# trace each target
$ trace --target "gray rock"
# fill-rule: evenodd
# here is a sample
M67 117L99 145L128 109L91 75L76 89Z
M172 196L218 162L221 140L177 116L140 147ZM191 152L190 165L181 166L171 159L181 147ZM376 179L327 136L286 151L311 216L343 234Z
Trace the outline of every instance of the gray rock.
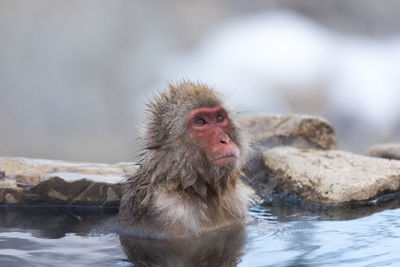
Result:
M107 206L118 206L120 198L120 185L123 180L136 171L137 166L130 163L108 164L86 163L79 163L51 160L46 160L22 158L0 158L0 169L3 174L0 178L0 205L58 205Z
M322 204L331 204L335 205L356 202L363 202L376 199L382 195L388 193L400 192L400 162L357 155L348 152L333 150L327 151L311 149L300 149L292 147L277 147L272 149L265 151L263 155L264 162L269 172L269 180L268 185L258 192L262 195L271 195L278 194L289 198L293 197Z
M269 148L285 145L286 146L292 146L301 148L333 149L337 148L337 141L334 129L328 121L320 117L304 115L255 115L247 117L241 119L242 127L247 130L250 139L259 150L263 151Z
M366 153L365 154L369 156L383 158L400 160L400 143L381 143L383 144L378 144L374 145L367 149Z
M302 115L255 115L241 118L241 126L245 129L252 144L252 149L247 164L243 169L245 176L252 179L247 179L250 185L259 190L263 191L265 186L269 183L269 177L268 172L264 166L262 153L268 149L278 146L291 146L299 148L333 149L337 148L337 144L335 132L331 124L321 117Z

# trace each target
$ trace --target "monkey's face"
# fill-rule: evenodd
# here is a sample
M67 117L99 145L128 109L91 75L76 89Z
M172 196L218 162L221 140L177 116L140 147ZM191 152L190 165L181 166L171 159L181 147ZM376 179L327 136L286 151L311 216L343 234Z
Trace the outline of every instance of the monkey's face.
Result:
M224 166L235 165L239 156L239 151L238 147L230 137L231 130L231 126L227 111L221 106L217 106L211 107L198 108L191 111L187 118L187 129L191 138L193 138L195 142L200 142L204 148L207 156L210 162L218 166Z

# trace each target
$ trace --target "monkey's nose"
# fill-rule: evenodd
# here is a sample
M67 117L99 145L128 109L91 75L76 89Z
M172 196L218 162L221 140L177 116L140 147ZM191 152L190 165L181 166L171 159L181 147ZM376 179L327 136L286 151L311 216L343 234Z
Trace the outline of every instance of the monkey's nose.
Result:
M220 137L220 143L223 144L229 144L230 142L230 140L228 136L224 136Z

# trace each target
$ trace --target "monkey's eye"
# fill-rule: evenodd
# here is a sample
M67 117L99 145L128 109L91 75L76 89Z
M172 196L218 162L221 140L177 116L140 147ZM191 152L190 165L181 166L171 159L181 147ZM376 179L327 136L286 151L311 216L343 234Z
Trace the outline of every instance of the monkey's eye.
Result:
M204 119L200 118L197 118L195 122L197 125L205 125L207 123Z
M220 115L219 114L216 118L216 122L220 122L224 121L224 117Z

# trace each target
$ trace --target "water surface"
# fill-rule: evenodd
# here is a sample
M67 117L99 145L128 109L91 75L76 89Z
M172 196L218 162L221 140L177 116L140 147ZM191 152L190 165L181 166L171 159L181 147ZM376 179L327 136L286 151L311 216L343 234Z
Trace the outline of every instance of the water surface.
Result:
M178 241L164 241L144 240L117 234L111 230L109 222L115 213L95 210L51 209L0 209L0 266L175 266L330 266L334 265L347 266L400 266L400 209L396 208L379 211L373 208L350 209L332 214L324 212L309 212L295 207L266 207L258 206L249 211L255 220L244 228L228 229L213 232L198 238Z

